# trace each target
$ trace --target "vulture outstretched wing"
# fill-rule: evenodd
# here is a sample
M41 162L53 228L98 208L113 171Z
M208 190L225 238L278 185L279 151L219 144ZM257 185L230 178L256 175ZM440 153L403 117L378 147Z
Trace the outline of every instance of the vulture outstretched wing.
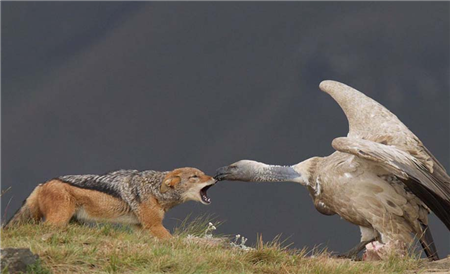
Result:
M332 145L337 151L352 154L358 157L371 161L395 175L403 181L407 187L431 209L441 220L447 227L450 231L450 177L445 173L441 173L442 169L438 168L433 173L419 160L407 152L393 145L386 145L371 141L355 138L341 137L333 140Z
M328 80L320 83L320 89L333 97L343 110L349 122L349 130L348 137L368 140L387 145L394 145L412 155L416 158L432 173L438 173L443 175L447 175L445 169L425 147L419 139L391 112L379 103L353 88L338 82Z

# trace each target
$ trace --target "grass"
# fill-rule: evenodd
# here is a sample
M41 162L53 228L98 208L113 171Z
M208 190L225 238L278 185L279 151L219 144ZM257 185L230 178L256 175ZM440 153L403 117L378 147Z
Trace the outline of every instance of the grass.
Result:
M167 241L158 241L144 231L110 225L86 226L74 224L59 229L42 225L28 224L1 231L2 247L24 247L29 248L40 257L39 263L30 267L28 273L184 273L243 273L273 273L344 274L369 274L404 273L408 270L415 270L420 268L420 261L411 257L397 258L382 262L355 262L348 260L331 258L327 252L315 252L314 256L305 250L290 249L278 239L265 243L260 236L255 247L248 250L231 246L232 239L205 238L197 240L188 234L203 237L209 222L203 218L183 222L174 232L175 237ZM208 244L210 240L216 244Z

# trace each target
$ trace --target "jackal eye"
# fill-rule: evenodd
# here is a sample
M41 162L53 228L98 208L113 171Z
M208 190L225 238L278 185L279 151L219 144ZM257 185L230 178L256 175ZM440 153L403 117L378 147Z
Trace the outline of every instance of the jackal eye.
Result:
M198 176L197 175L193 175L189 178L198 178Z

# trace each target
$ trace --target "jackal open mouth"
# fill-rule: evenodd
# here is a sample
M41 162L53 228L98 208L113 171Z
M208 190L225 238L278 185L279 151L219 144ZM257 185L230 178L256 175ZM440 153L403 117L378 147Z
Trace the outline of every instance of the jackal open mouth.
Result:
M204 203L209 204L211 203L211 199L207 196L207 190L214 185L209 185L205 187L200 190L200 194L201 198Z

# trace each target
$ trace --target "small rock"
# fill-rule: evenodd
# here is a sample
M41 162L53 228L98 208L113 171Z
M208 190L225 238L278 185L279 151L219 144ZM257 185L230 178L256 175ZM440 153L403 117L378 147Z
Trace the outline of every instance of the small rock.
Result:
M26 273L28 265L32 265L36 263L39 257L31 252L31 250L27 248L7 248L3 249L0 249L1 257L1 267L2 273L7 266L8 272L6 273L21 273L19 272Z
M43 241L47 241L52 238L55 233L56 232L50 232L52 233L47 233L43 235L42 234L41 240Z

